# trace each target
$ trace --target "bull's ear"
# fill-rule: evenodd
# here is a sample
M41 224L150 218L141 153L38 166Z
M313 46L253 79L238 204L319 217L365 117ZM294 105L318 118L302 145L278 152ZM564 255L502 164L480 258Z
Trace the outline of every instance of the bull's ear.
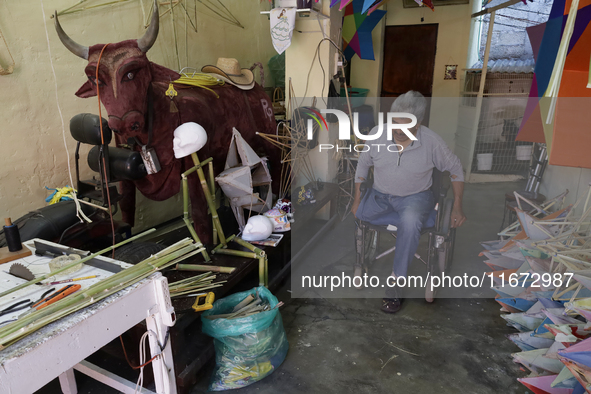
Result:
M152 75L152 82L168 82L173 81L180 78L180 74L174 71L160 65L150 62L150 66Z
M93 97L97 96L93 86L90 81L86 81L81 87L75 94L77 96L81 98L86 98Z

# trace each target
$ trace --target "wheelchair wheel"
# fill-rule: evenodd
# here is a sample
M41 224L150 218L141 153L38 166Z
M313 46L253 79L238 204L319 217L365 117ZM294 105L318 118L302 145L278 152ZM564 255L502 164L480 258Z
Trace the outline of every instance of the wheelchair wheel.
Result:
M375 258L377 250L379 233L375 230L367 230L366 235L364 241L365 245L364 248L365 254L364 258L365 264L368 268L372 264Z
M379 233L375 230L370 229L362 224L358 224L355 233L356 255L356 266L362 267L365 272L368 272L370 266L374 261L378 246L378 241Z
M441 274L450 268L453 257L453 252L455 240L455 228L451 228L451 214L453 207L453 200L447 199L444 203L443 211L442 215L440 232L445 234L445 242L437 249L438 267Z
M443 243L437 251L438 265L440 272L446 272L450 268L452 263L454 250L456 229L452 227L449 231L446 241Z
M453 207L453 200L449 199L446 199L444 203L442 218L441 219L441 223L440 232L445 234L448 235L451 228L451 215Z
M446 268L452 267L451 266L451 265L453 258L455 246L455 244L456 228L452 228L451 230L450 228L449 245L449 249L448 259L446 263Z

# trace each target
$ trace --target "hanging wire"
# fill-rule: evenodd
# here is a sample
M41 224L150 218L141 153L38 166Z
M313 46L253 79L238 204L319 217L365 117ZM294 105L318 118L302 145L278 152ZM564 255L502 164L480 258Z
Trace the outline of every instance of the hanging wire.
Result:
M218 5L212 0L196 0L200 3L207 8L224 21L232 25L240 27L244 29L244 26L240 22L228 9L222 2L221 0L216 0L216 2L220 4Z
M66 162L70 181L72 185L74 185L70 162L69 150L67 144L64 119L59 100L57 77L54 68L49 37L45 15L43 0L40 0L43 19L47 42L48 52L55 88L55 99L61 123L63 141L66 153ZM75 192L72 193L76 208L76 214L80 222L86 222L90 223L93 221L85 215L81 208L80 203Z

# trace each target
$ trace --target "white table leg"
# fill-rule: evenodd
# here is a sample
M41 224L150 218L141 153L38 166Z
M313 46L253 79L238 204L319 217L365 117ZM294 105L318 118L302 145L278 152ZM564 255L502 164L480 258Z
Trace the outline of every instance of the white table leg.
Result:
M176 384L173 361L170 339L162 352L162 356L157 358L152 362L154 375L154 379L157 393L170 394L176 394ZM146 320L147 329L154 332L158 335L158 341L153 335L149 335L150 352L152 356L160 351L159 342L163 343L165 339L167 326L163 325L157 313L156 315L149 316Z
M61 388L63 394L77 394L77 389L76 382L73 369L70 369L60 375L59 376L59 380Z
M172 308L166 278L162 277L154 281L155 291L158 300L158 304L149 311L146 320L147 330L157 335L148 335L151 357L160 352L160 345L166 341L166 335L170 325L174 325L174 311ZM168 340L165 347L162 351L161 356L156 358L152 363L156 388L156 393L171 394L177 394L176 382L170 338Z

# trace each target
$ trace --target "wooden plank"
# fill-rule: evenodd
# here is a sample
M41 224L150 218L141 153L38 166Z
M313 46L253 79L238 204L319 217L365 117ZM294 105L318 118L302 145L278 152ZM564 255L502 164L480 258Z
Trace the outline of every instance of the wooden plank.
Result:
M476 104L476 115L474 119L474 123L470 135L470 142L468 146L468 164L465 168L465 176L466 182L470 180L472 169L472 163L474 159L474 153L476 142L477 132L480 121L483 98L484 91L486 80L488 65L491 44L494 26L495 16L495 10L486 11L491 13L489 23L482 70Z
M77 394L77 387L73 369L70 369L60 375L59 376L59 381L61 389L63 394Z
M10 252L7 247L0 248L0 264L2 264L21 258L26 257L31 255L32 253L29 249L23 246L24 247L20 250L15 252Z
M142 387L137 391L135 390L136 384L95 365L83 360L73 368L80 372L123 393L128 394L142 393L143 394L155 394L155 393Z

